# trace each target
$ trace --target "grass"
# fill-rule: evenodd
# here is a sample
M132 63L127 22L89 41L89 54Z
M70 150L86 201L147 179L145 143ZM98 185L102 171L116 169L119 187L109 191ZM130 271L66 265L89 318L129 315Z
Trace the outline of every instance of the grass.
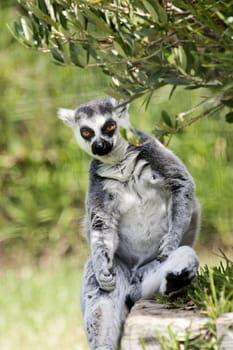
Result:
M188 299L193 301L197 308L205 312L209 316L210 321L215 322L218 317L222 314L233 311L233 292L232 288L233 284L233 261L223 254L223 259L218 266L210 267L206 265L201 269L198 277L188 289L187 294Z
M81 313L79 303L79 295L82 273L84 256L56 261L49 264L43 261L43 266L37 267L32 264L25 264L21 267L14 266L1 271L0 278L0 350L13 350L18 349L27 350L31 349L38 350L87 350L88 348L83 329ZM192 301L200 311L208 316L210 321L208 336L189 341L188 334L183 349L208 349L215 350L217 342L215 335L215 322L217 317L223 313L233 311L233 294L232 290L233 280L233 261L222 255L222 259L218 266L211 267L204 265L201 269L198 277L180 298L171 300L156 297L156 302L162 302L177 306ZM180 344L171 328L168 333L170 339L159 339L166 350L180 350Z
M201 268L198 277L194 280L190 286L186 288L182 295L173 301L174 305L179 306L191 301L197 309L206 314L210 320L213 324L219 316L225 313L233 312L233 292L232 288L233 282L233 262L226 257L224 259L216 266L210 267L207 265ZM169 301L167 299L163 301L166 303Z
M167 333L169 336L165 337L161 334L158 339L161 346L162 350L194 350L198 349L213 350L217 350L222 339L217 337L215 324L218 317L229 312L233 312L233 292L232 288L233 284L233 260L229 259L222 251L222 259L217 266L210 267L206 265L200 269L198 277L194 280L192 284L185 289L182 295L172 300L156 297L156 303L170 303L171 305L176 307L183 306L191 301L195 309L208 317L209 321L207 325L206 332L200 332L199 336L193 339L189 337L190 330L187 330L186 336L184 340L180 341L170 326Z
M82 269L77 262L71 261L64 261L57 264L57 266L49 269L41 268L33 268L28 266L15 270L8 270L1 274L0 279L0 345L0 350L13 350L17 349L28 350L34 349L35 350L88 350L87 345L82 327L82 322L81 313L79 305L79 293L82 273Z

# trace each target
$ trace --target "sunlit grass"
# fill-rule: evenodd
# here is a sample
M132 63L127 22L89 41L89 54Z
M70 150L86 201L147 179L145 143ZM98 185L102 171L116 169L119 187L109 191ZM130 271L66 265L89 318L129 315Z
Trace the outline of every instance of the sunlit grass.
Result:
M82 273L82 269L74 263L60 262L55 268L43 269L27 267L19 270L9 270L0 275L0 350L14 350L18 349L27 350L84 350L88 349L85 338L82 326L82 320L79 302L79 293Z
M31 262L19 268L14 262L13 268L7 267L7 264L2 266L0 274L0 350L13 350L17 349L28 350L34 349L35 350L87 350L88 348L83 329L83 324L79 302L79 294L83 268L84 254L83 256L73 257L72 260L60 260L52 267L47 265L43 259L43 267L34 267ZM213 282L210 286L209 272L214 270L214 286L217 284L222 286L222 290L228 295L228 291L232 282L232 264L228 263L227 273L222 264L219 269L215 267L211 270L206 267L201 270L201 275L194 283L195 288L190 288L198 302L203 302L205 310L213 317L214 312L218 314L227 311L232 304L232 292L229 296L223 298L222 292L215 296ZM188 300L192 300L192 296L188 296ZM223 286L228 284L228 290ZM169 302L166 298L165 303ZM216 306L222 307L217 309Z
M220 252L221 256L221 261L217 265L210 267L206 265L201 268L197 277L183 292L180 296L170 299L166 298L156 297L156 303L160 303L169 304L174 307L183 307L191 302L196 311L204 315L208 318L208 322L205 328L206 332L202 332L196 337L190 336L190 332L191 328L186 330L185 338L181 340L177 334L173 330L169 325L166 336L164 334L160 334L158 339L162 350L193 350L197 349L208 350L215 350L219 349L222 339L218 334L216 328L216 320L223 314L228 313L233 311L233 293L232 289L233 281L233 261L222 252Z

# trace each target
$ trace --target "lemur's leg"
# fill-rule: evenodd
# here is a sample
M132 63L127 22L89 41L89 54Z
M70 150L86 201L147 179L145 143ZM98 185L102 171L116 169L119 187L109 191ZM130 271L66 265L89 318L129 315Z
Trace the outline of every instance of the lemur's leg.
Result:
M126 304L126 296L129 289L129 270L121 263L114 263L114 272L116 275L116 286L113 291L109 292L101 290L95 277L91 260L90 258L86 265L84 273L82 290L81 293L81 304L83 313L85 330L90 347L93 350L115 350L118 342L122 324L126 317L129 310L128 306Z
M150 298L154 296L154 294L158 293L163 296L170 296L176 293L191 282L193 278L197 275L199 264L199 260L194 250L188 246L181 246L173 252L170 255L164 262L160 263L156 260L149 263L139 269L136 273L132 283L130 294L132 301L136 301L140 298Z

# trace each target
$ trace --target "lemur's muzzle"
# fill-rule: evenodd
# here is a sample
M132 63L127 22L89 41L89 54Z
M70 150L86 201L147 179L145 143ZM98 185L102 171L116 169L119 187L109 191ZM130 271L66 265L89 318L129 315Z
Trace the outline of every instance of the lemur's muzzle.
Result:
M96 140L95 140L92 145L92 151L94 155L97 155L102 156L108 154L112 149L113 145L112 143L105 140L101 138L100 138Z

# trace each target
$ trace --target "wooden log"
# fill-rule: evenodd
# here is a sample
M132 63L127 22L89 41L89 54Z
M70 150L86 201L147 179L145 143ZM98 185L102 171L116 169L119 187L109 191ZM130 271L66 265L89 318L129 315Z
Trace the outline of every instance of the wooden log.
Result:
M185 340L188 332L189 336L189 339L193 339L206 332L207 332L206 326L209 321L207 317L195 311L188 308L172 308L168 305L162 304L157 304L152 300L139 300L132 309L125 323L121 343L121 350L142 350L143 348L140 341L140 337L142 339L146 350L161 350L161 347L158 341L158 335L162 337L168 337L168 329L170 328L176 336L176 339L181 342Z

